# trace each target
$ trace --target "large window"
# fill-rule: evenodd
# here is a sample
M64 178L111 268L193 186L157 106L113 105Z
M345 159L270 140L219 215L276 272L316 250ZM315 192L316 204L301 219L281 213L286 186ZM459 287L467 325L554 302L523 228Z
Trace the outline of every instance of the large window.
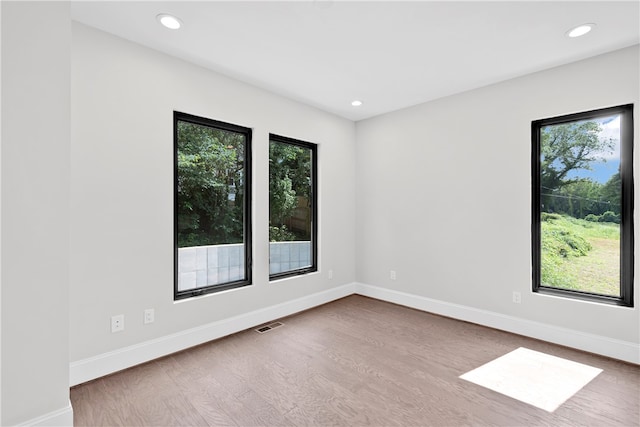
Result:
M269 229L270 251L270 279L317 271L317 154L316 145L293 139L270 134L269 155Z
M586 299L627 306L633 306L633 117L633 105L615 107L534 121L532 125L532 207L533 291Z
M251 281L250 194L251 129L181 113L174 111L175 191L175 269L174 290L176 299L248 285Z

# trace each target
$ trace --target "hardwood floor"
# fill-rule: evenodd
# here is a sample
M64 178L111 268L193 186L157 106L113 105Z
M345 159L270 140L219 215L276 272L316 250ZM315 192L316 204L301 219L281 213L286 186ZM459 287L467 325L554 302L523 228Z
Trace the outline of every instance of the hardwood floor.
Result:
M262 334L249 330L178 353L72 388L71 395L76 426L122 425L127 426L314 426L435 426L482 425L511 426L566 425L637 426L640 422L640 367L563 347L359 296L351 296L281 320L284 325ZM462 374L519 347L524 347L603 369L602 373L554 412L550 413L457 378Z

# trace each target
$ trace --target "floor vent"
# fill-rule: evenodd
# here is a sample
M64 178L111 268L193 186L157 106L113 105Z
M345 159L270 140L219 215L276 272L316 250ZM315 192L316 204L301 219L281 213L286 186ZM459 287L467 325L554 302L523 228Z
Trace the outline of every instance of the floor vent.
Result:
M254 330L259 333L264 333L271 330L284 325L280 322L275 322L270 324L262 326Z

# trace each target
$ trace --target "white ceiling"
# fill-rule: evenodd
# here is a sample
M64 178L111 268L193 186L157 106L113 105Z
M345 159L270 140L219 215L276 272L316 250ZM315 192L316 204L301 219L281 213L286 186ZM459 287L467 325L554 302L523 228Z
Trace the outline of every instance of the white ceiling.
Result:
M72 1L73 19L254 85L355 121L632 45L640 42L640 1L535 2L377 1L300 0L285 2L224 2L108 1L104 2ZM172 13L184 22L183 28L176 31L165 29L155 20L158 13ZM597 23L595 30L583 37L572 39L565 36L566 30L583 23ZM361 99L365 105L356 108L349 105L353 99Z

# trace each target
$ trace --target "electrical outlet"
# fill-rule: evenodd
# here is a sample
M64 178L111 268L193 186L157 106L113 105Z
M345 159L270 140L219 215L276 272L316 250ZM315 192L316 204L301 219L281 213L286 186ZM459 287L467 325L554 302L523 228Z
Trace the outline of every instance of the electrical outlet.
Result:
M144 324L149 324L154 322L154 316L155 318L154 309L145 309L144 312Z
M333 270L328 270L328 278L329 280L333 279Z
M111 332L113 333L117 332L122 331L125 329L124 320L124 315L122 314L120 315L112 316L111 319Z
M519 292L514 291L512 297L513 303L520 304L521 302L521 293Z
M390 279L392 280L396 280L396 271L394 270L390 270Z

